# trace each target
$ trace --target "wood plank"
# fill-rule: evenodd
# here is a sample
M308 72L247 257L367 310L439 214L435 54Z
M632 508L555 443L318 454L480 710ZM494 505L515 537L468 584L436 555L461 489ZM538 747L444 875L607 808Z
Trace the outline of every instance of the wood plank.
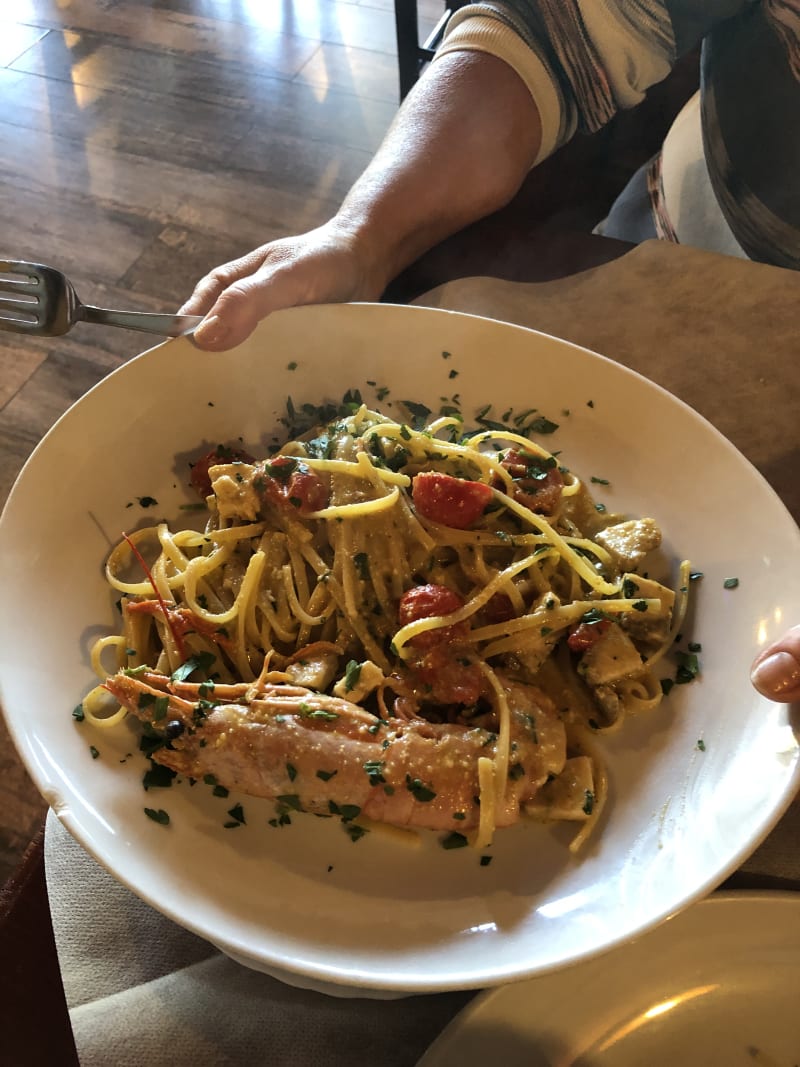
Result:
M251 117L254 123L291 137L301 126L307 138L373 152L380 141L396 109L388 102L365 99L333 89L321 95L310 86L209 61L111 45L96 35L52 31L11 64L12 69L71 83L78 103L83 88L111 90L145 94L156 90L163 95L235 108Z
M395 56L396 44L393 5L352 3L341 0L319 0L311 5L270 0L257 4L233 4L228 0L153 0L145 3L134 0L16 0L13 9L4 7L0 21L23 23L38 27L89 30L108 35L128 36L157 47L180 48L178 41L181 34L190 34L198 51L215 46L211 39L216 31L231 41L227 26L244 28L253 36L251 43L269 47L269 39L278 40L284 55L275 62L288 74L301 51L301 45L292 39L340 44L371 49ZM436 5L425 4L420 9L420 24L422 32L429 32L438 17Z
M301 4L288 2L272 2L255 5L231 4L226 0L153 0L153 7L189 14L200 12L203 16L261 27L283 35L306 37L319 41L369 48L392 55L396 55L396 41L393 11L343 2L323 2Z
M347 90L360 96L396 104L398 100L399 86L397 71L392 64L387 64L385 55L370 50L354 48L346 45L324 43L320 45L313 55L295 76L294 80L324 89L332 87Z
M24 335L4 334L0 336L0 409L6 406L13 397L30 378L46 357L46 350L43 345Z
M5 67L19 57L29 48L42 38L48 31L42 28L23 24L10 24L3 27L3 31L0 35L0 67Z
M47 356L5 406L0 424L0 501L5 501L22 466L41 439L61 415L76 401L105 376L143 348L140 336L116 329L111 348L103 344L103 335L112 333L111 329L83 326L80 331L93 330L92 337L98 340L94 342L87 342L72 336L48 339L43 346ZM128 346L128 355L120 355L112 346L121 343Z

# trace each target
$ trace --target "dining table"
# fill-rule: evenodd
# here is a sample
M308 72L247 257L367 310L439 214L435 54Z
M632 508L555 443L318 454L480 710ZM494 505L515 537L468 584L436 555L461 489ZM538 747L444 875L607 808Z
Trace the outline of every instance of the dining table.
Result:
M0 897L0 1062L15 1067L30 1065L226 1064L339 1065L359 1063L411 1067L452 1019L478 992L474 990L383 999L331 996L246 969L139 900L91 858L50 813ZM715 426L763 476L797 522L800 518L800 371L796 330L800 277L796 272L656 240L632 246L584 232L543 233L537 247L504 262L494 255L488 272L463 278L457 269L424 274L424 285L407 274L385 299L468 313L525 326L580 345L628 367L672 393ZM793 799L770 832L735 871L724 872L714 892L775 891L800 892L800 794ZM789 710L796 736L800 737L800 707Z

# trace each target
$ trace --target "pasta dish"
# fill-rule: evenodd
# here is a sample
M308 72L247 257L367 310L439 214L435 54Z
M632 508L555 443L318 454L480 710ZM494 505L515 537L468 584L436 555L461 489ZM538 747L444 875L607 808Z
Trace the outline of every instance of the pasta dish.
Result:
M670 645L685 608L686 564L676 590L645 576L643 564L662 539L655 520L612 515L596 504L586 483L516 427L483 422L478 431L467 431L459 414L397 420L355 402L326 416L316 428L292 438L267 460L221 447L195 464L191 475L209 513L203 530L175 529L163 522L125 535L107 560L106 579L120 597L121 631L97 641L92 660L102 683L84 700L84 716L96 726L112 726L131 712L142 724L142 746L156 766L276 802L274 825L286 825L298 810L337 818L353 838L377 826L438 831L447 847L490 845L495 830L527 818L573 821L578 829L570 847L577 848L600 816L607 788L595 736L620 726L628 715L653 710L663 697L655 667ZM108 713L109 692L120 706Z

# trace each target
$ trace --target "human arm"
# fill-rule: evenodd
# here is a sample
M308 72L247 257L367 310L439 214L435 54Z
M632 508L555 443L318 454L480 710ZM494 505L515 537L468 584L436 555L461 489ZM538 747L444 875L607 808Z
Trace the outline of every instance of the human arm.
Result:
M751 675L752 682L757 691L770 699L786 703L800 701L800 624L789 630L779 639L763 650L754 662Z
M677 55L717 20L735 12L746 0L711 0L702 6L654 0L645 9L622 0L536 0L483 0L459 10L452 18L440 54L407 99L381 148L334 218L311 233L274 242L216 270L201 281L183 311L208 316L194 338L201 347L219 350L238 344L269 312L290 305L335 301L378 299L389 281L420 254L454 232L503 206L517 191L531 165L568 140L576 130L597 130L620 108L636 106L649 86L666 76Z
M537 107L523 81L511 67L493 55L468 51L451 53L432 65L404 102L375 157L352 188L334 219L307 234L273 242L211 272L200 282L182 311L207 317L194 336L198 346L212 350L228 349L243 340L262 317L279 308L310 303L378 299L389 281L427 249L472 222L502 207L514 196L538 153L541 133Z

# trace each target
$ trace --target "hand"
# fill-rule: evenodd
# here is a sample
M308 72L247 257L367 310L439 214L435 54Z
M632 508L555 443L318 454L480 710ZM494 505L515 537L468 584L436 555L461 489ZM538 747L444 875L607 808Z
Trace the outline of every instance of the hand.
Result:
M759 693L773 700L788 703L800 701L800 625L797 625L761 652L754 662L751 674L751 681Z
M205 350L220 351L232 348L247 338L261 319L277 309L306 304L379 299L387 281L371 263L364 243L336 219L304 235L273 241L238 259L216 268L201 280L179 313L206 316L192 336L196 345Z

